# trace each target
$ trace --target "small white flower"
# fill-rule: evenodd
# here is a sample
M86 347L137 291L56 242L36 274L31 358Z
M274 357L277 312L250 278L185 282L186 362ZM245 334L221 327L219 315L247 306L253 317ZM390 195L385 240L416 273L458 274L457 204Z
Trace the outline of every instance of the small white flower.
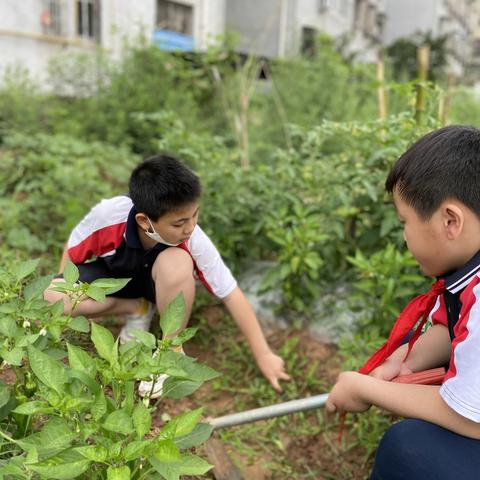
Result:
M28 320L24 320L23 324L22 325L23 328L28 328L32 325L31 324Z
M46 327L44 327L40 330L39 335L44 336L46 336L47 332L47 331Z

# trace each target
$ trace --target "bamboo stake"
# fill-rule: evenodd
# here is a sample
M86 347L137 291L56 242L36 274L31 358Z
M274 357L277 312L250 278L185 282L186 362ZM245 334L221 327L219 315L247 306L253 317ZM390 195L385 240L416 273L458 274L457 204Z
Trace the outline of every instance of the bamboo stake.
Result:
M443 108L442 114L439 118L442 126L446 126L448 123L448 121L453 93L453 89L455 81L455 77L453 73L449 73L447 83L447 89L444 95Z
M378 85L377 93L378 101L378 111L380 120L385 120L386 116L386 110L385 87L384 64L384 56L382 51L379 51L377 61L377 70L376 70Z
M417 51L418 78L417 89L416 103L415 110L415 116L416 124L419 125L420 123L422 114L425 108L425 88L423 84L426 82L428 73L429 55L430 46L424 45L419 47Z

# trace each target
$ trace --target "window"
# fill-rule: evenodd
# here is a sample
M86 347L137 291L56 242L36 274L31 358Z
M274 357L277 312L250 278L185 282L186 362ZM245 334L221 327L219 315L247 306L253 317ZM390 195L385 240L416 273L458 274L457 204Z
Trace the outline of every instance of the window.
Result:
M157 24L158 28L188 35L193 35L193 7L191 6L185 5L167 0L157 0Z
M318 0L318 9L319 13L325 13L331 6L331 0Z
M77 33L79 36L100 42L100 0L77 0L76 5Z
M61 0L44 0L42 5L41 22L42 30L44 34L49 35L55 35L59 36L63 34L62 27L62 15Z
M364 0L355 0L354 13L354 28L358 30L362 30L363 29L363 25L365 12L365 7L366 5Z
M316 51L316 41L317 33L316 29L308 27L303 27L302 29L301 50L302 54L307 57L311 57L315 55Z

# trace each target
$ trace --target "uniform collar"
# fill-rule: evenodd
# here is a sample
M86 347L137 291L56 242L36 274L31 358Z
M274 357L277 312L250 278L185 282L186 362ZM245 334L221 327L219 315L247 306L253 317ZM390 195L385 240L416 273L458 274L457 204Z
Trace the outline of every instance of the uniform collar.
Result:
M125 232L125 240L128 246L139 249L143 249L138 233L137 224L135 217L136 213L137 213L136 208L132 207L129 213L127 220L127 224Z
M464 289L469 283L474 276L480 272L480 250L462 267L456 271L450 274L445 277L445 285L446 289L452 293L457 293Z

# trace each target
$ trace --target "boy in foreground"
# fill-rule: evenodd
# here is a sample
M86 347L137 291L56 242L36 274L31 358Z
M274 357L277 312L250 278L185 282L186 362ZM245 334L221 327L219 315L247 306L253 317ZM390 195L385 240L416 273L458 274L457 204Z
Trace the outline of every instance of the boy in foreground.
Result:
M397 160L386 180L386 190L392 194L399 219L403 225L405 242L425 274L437 278L431 291L413 300L399 316L385 345L369 359L360 372L342 372L329 396L326 407L329 412L363 412L375 405L407 419L396 424L387 431L378 448L370 480L444 480L457 479L468 480L480 478L480 130L467 126L450 126L432 132L420 139ZM390 382L394 377L445 365L449 365L442 386L404 384ZM434 323L423 335L419 334L427 317ZM402 344L405 337L412 328L414 332L408 344Z
M160 312L182 291L186 303L185 327L189 318L195 294L195 276L204 284L208 291L221 299L247 339L258 367L275 389L281 391L279 380L289 378L284 369L284 361L271 351L252 308L212 242L197 224L201 191L199 178L175 157L159 155L143 162L133 170L129 183L129 196L117 196L98 203L72 231L62 261L69 259L79 267L80 281L89 283L99 278L132 278L124 288L100 302L87 298L77 305L73 314L93 318L108 315L123 315L126 322L120 334L120 342L131 340L135 329L148 330L155 308ZM166 375L161 375L156 382L141 381L138 392L144 396L149 395L153 398L160 396ZM62 278L57 278L43 296L51 303L63 300L66 312L70 313L71 305L67 296L51 289Z

